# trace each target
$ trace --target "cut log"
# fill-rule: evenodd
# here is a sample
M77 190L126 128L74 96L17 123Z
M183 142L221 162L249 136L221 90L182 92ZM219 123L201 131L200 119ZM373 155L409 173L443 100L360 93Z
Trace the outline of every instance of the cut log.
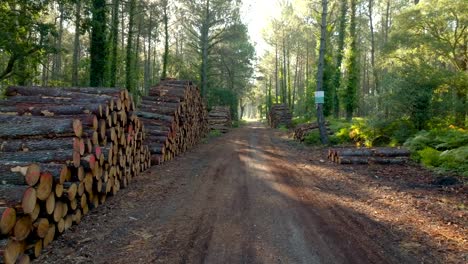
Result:
M77 135L77 137L81 137L83 128L90 128L96 131L98 124L98 118L94 115L83 115L67 116L67 118L59 117L21 116L0 115L0 122L6 125L0 127L0 138L11 139L36 136L49 137L60 137Z
M84 141L78 138L70 138L66 137L64 138L46 139L42 138L32 139L20 139L0 140L0 152L14 152L25 151L23 152L32 151L55 150L71 150L71 149L84 153L85 146Z
M46 235L43 240L43 247L47 247L53 240L55 236L55 231L56 227L55 224L51 223L49 227L49 229Z
M54 180L51 174L47 172L43 172L45 173L41 173L39 183L36 189L37 199L45 201L52 192L52 188Z
M23 241L16 241L12 239L9 239L5 248L3 252L3 259L5 263L6 264L15 264L19 256L25 249L25 242Z
M0 232L3 236L4 235L8 234L13 228L16 222L16 211L14 208L8 207L0 207L0 212L1 216L0 223Z
M12 207L17 208L20 204L24 213L29 214L33 212L37 201L36 194L36 190L33 188L28 186L6 185L0 185L0 206Z
M41 218L37 220L36 221L33 225L36 233L39 238L43 238L47 235L49 228L49 220L46 218Z
M17 221L14 227L14 236L17 241L20 241L25 240L32 230L32 221L30 216L29 215L25 215L25 216L20 217Z

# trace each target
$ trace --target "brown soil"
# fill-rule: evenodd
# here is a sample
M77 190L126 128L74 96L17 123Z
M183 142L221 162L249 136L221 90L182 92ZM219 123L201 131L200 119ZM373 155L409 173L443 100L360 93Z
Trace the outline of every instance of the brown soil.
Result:
M214 139L164 165L155 167L132 182L130 186L85 217L82 223L64 234L38 259L36 263L464 263L468 262L468 215L466 205L468 190L463 184L448 187L433 184L435 175L417 166L340 166L326 161L326 150L308 148L293 142L282 133L254 123Z

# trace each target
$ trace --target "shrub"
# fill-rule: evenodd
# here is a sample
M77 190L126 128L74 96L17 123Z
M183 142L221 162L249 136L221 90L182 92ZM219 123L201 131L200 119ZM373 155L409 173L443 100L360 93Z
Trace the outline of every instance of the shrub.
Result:
M454 171L459 173L465 176L468 176L468 146L463 146L452 150L448 150L443 152L440 154L441 162L441 167L444 169Z
M278 128L279 130L284 132L288 132L289 130L286 125L280 125Z
M440 157L441 152L434 149L430 147L427 147L422 150L418 151L419 157L420 157L420 161L426 166L431 167L439 167L442 161Z
M318 130L315 130L305 136L304 141L306 144L311 145L317 145L321 144L320 134Z
M210 137L217 137L221 135L222 135L221 131L216 129L212 130L211 130L209 134Z

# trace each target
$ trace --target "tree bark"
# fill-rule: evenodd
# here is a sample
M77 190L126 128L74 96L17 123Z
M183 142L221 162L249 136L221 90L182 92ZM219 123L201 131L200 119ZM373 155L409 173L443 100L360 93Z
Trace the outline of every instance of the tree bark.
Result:
M73 54L72 73L72 85L74 86L78 86L79 84L79 78L78 74L79 70L80 48L80 33L81 29L80 25L81 21L81 0L76 0L75 22L74 44Z
M323 83L324 65L326 45L326 31L327 21L326 23L327 16L328 4L328 0L322 0L322 9L321 28L320 43L319 56L319 60L317 74L317 91L323 91ZM318 103L317 106L317 122L319 125L320 136L322 144L328 144L328 137L325 125L325 120L323 112L323 103Z

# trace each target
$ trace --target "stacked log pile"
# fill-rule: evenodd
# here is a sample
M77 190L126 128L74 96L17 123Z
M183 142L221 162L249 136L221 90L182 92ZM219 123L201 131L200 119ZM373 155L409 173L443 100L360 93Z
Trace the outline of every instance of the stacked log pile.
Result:
M341 164L402 164L407 162L411 153L408 150L399 148L342 148L340 149L329 149L328 154L328 159L336 163Z
M297 126L294 131L294 139L299 141L302 142L304 141L306 136L311 133L319 130L319 127L317 123L305 123L307 124L302 124ZM328 121L325 125L328 133L329 135L333 133L328 126L330 126L329 125Z
M218 130L223 133L224 133L228 132L232 125L231 115L230 108L229 106L214 106L209 113L208 117L209 125L211 130Z
M146 143L149 147L151 152L153 164L159 164L172 159L177 155L184 152L199 142L205 136L208 131L207 112L199 91L198 87L190 81L174 80L163 80L159 85L150 89L148 96L142 97L141 105L137 114L145 126L148 137Z
M6 263L14 263L36 257L41 253L42 249L52 242L55 237L81 221L82 216L87 214L89 210L103 203L108 195L113 195L128 184L136 175L150 166L150 157L149 148L143 144L144 136L143 125L134 112L135 107L131 97L126 90L100 88L68 88L64 89L32 87L10 87L6 90L7 100L0 101L0 223L1 243L0 250Z
M282 125L283 125L287 127L291 127L292 121L292 115L290 111L288 106L285 104L273 104L269 112L268 119L269 125L273 128L277 128Z

